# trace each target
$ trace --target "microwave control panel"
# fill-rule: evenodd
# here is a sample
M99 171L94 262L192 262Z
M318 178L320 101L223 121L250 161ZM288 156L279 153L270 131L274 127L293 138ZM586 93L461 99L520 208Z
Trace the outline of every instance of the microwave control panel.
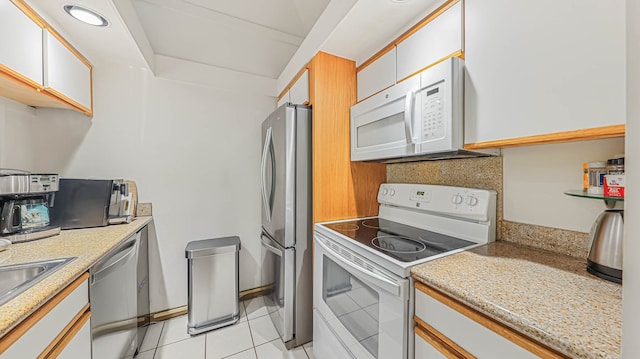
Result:
M443 82L433 87L426 89L421 92L422 116L422 141L428 141L442 138L445 136L444 119L444 105L442 96L443 88Z

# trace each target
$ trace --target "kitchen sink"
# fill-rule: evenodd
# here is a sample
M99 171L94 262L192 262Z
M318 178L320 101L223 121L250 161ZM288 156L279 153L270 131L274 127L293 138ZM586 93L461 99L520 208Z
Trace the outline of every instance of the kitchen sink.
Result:
M74 256L70 258L64 258L13 265L0 266L0 305L2 305L21 293L28 289L69 262L76 259Z

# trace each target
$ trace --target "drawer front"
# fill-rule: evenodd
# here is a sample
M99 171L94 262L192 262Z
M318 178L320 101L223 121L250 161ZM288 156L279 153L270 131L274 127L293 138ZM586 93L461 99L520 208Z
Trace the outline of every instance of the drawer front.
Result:
M37 358L47 347L64 329L74 318L88 303L88 281L85 280L40 320L24 334L0 356L3 359L12 359Z
M479 358L539 358L537 356L471 319L452 309L446 305L419 290L416 290L415 311L415 315L473 355Z
M414 359L447 359L447 357L439 351L432 345L416 333L415 338L415 352Z
M91 334L89 316L88 314L84 319L84 324L80 323L76 324L81 327L65 345L61 350L60 354L57 355L57 359L68 359L91 358ZM75 331L76 328L71 329Z

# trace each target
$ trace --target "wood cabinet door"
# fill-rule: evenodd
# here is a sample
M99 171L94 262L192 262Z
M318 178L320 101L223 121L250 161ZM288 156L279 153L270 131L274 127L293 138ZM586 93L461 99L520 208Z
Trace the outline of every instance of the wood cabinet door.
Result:
M535 1L517 0L465 0L465 144L477 143L625 124L625 0L566 0L562 1L546 0Z
M43 65L42 28L32 20L24 13L14 5L11 1L6 0L0 2L0 33L3 34L0 43L0 71L8 72L18 76L21 80L42 86L43 84Z

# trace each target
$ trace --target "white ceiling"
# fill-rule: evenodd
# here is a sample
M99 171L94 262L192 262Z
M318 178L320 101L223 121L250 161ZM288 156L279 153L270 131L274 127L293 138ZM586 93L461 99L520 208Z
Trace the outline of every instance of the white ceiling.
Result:
M296 72L319 50L355 60L359 64L372 55L445 0L413 0L403 3L397 3L390 0L235 0L231 1L213 0L25 0L32 6L93 62L106 60L154 69L154 57L159 56L184 60L195 63L275 79L283 75ZM68 3L83 5L99 12L110 20L111 24L108 28L98 28L83 24L67 15L61 7Z

